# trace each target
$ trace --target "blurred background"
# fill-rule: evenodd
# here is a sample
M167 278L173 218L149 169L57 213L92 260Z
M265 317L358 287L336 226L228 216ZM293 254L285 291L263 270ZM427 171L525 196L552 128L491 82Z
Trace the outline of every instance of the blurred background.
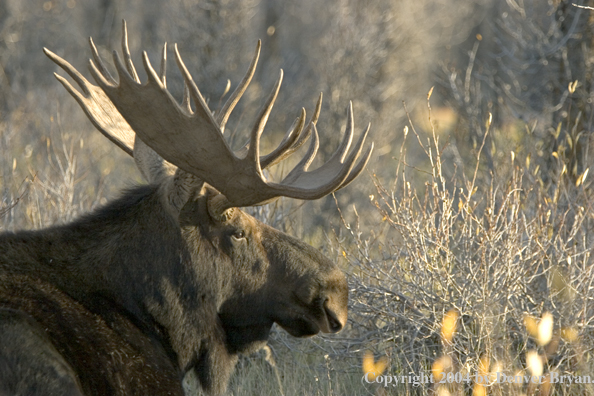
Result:
M249 64L258 38L263 44L256 76L226 128L234 148L242 145L258 111L282 68L285 80L262 141L264 151L274 148L303 106L310 115L320 92L325 96L318 128L321 140L318 164L330 156L339 143L349 101L353 102L357 135L370 123L376 148L366 171L348 188L317 202L280 201L251 211L262 220L318 246L345 267L351 283L351 326L338 336L296 340L276 331L270 345L277 364L265 355L243 359L232 389L233 394L285 393L290 394L372 394L380 391L360 382L363 351L388 358L391 373L430 372L443 356L450 356L450 370L473 373L482 370L530 371L527 356L536 350L545 373L561 369L576 375L592 368L586 361L593 351L592 230L591 176L594 20L592 0L373 0L281 0L159 1L1 0L0 11L0 230L38 228L68 221L119 195L124 188L143 182L131 159L97 132L52 73L64 74L41 52L44 46L67 60L88 78L89 36L110 64L112 49L120 49L122 19L127 20L131 55L143 80L141 53L145 49L156 66L162 43L169 42L168 87L180 100L184 84L174 65L171 43L177 43L182 56L212 110L220 107L228 83L235 87ZM549 312L553 314L556 342L538 342L538 332L525 325ZM594 394L592 386L539 389L540 394ZM456 312L458 338L445 337L442 328L447 312ZM486 391L468 384L434 389L458 395ZM493 394L529 394L537 389L494 387ZM434 387L402 386L393 392L425 393ZM271 171L278 180L298 159L293 159ZM572 341L561 336L571 330L578 334Z

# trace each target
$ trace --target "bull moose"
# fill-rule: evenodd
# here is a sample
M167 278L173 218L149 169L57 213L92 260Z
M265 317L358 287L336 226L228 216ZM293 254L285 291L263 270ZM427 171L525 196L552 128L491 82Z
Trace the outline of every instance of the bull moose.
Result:
M203 389L210 394L224 393L239 354L252 352L264 346L274 322L296 338L340 331L347 321L347 281L341 270L318 250L259 221L238 208L261 205L283 196L305 200L318 199L349 184L365 167L374 145L363 150L369 126L349 152L353 135L352 105L348 107L345 135L334 155L318 169L308 170L319 146L316 127L322 98L308 121L304 109L274 151L262 156L258 144L281 84L282 70L253 127L248 143L241 150L232 151L223 134L229 115L250 83L259 57L260 43L244 78L219 111L212 113L174 46L175 59L186 85L181 103L173 98L166 86L166 43L163 48L159 75L153 68L145 52L142 59L148 82L141 83L131 59L124 22L122 40L123 59L114 51L117 80L110 74L91 39L90 71L97 85L93 85L68 62L45 48L43 52L72 78L78 88L62 76L56 76L100 132L132 157L147 183L124 192L121 197L70 223L40 230L0 233L0 395L183 395L182 378L189 371L194 369ZM309 151L279 184L268 180L263 171L292 154L309 139Z

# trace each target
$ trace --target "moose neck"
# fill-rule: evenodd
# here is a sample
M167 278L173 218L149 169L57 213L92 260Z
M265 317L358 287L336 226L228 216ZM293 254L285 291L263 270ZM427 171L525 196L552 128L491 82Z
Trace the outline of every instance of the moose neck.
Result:
M30 231L0 235L0 242L8 249L0 254L0 272L23 274L49 281L93 311L115 307L125 312L137 325L151 330L153 334L171 345L180 368L185 369L195 360L197 351L204 349L204 334L214 334L208 327L217 326L216 312L203 312L213 306L214 290L206 290L204 286L212 283L197 283L196 273L188 263L191 258L177 223L163 203L157 187L143 186L127 192L119 199L89 215L84 216L73 223L40 231ZM26 251L22 251L22 245L10 240L29 240ZM209 279L209 274L201 274L205 278Z

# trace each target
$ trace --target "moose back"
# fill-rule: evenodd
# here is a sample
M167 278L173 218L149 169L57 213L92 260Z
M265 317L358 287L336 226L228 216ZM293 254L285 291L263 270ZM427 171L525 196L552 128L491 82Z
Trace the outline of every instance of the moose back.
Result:
M182 380L185 373L194 369L204 390L211 395L224 393L239 353L249 353L264 346L274 322L296 338L340 331L347 321L347 282L339 268L314 248L249 216L238 208L264 204L282 196L308 200L317 199L346 186L364 169L374 145L363 151L368 128L350 151L354 119L349 105L344 139L328 162L314 170L308 170L318 148L317 122L322 97L308 120L303 110L276 149L261 156L258 143L282 81L282 72L256 120L248 143L240 150L232 151L224 138L226 120L252 79L259 55L260 43L243 80L219 111L211 112L175 48L176 62L187 87L180 103L167 90L165 74L167 47L163 48L159 73L153 69L145 52L142 62L149 80L142 84L130 59L125 22L122 43L123 60L114 52L117 79L111 76L91 40L90 71L97 85L92 84L67 62L45 48L46 55L70 76L75 84L55 74L100 132L133 157L147 184L125 191L121 197L71 223L33 231L0 234L0 395L183 395ZM281 182L270 182L262 171L285 159L309 140L309 151Z

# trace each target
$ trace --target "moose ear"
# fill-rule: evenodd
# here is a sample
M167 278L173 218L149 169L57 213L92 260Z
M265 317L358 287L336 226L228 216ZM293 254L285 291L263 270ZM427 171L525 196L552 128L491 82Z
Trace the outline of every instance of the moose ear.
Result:
M150 183L160 183L165 177L173 175L176 171L177 168L172 164L165 160L158 154L137 137L135 137L134 143L133 156L137 167L146 181Z
M230 203L224 195L219 193L210 197L207 202L208 212L212 219L220 223L224 223L230 220L233 216L235 212L235 207L230 207Z
M178 168L177 168L172 176L160 181L161 197L167 201L167 206L168 206L175 218L179 215L183 207L195 192L201 191L205 184L202 180L195 176Z

